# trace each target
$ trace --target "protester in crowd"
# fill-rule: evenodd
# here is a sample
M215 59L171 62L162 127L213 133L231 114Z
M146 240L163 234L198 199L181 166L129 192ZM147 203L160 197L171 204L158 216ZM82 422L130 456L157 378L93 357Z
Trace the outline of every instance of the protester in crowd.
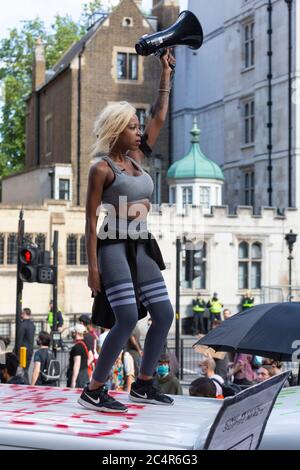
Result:
M263 382L268 379L271 378L270 371L268 368L269 367L260 367L257 372L257 382L259 383Z
M271 377L278 375L282 372L282 366L283 366L282 362L269 358L263 358L263 366L267 368L268 368Z
M254 384L256 380L257 375L253 369L252 363L253 359L253 355L241 354L239 353L235 355L232 373L234 376L234 381L237 385L246 386L250 386Z
M223 315L222 313L223 319L224 321L232 317L233 315L230 309L229 308L225 308L224 310L223 308Z
M216 374L216 363L214 359L208 357L201 361L199 365L200 367L201 375L208 378L217 380L216 381L217 395L222 395L222 384L224 384L224 380L222 376Z
M170 371L173 375L177 375L179 371L179 363L176 355L174 350L170 349L168 345L168 341L166 341L162 354L167 354L169 358L169 365Z
M130 393L131 388L131 384L135 381L135 371L134 362L133 358L129 352L124 349L122 349L118 357L113 366L111 376L111 389L118 391L124 391Z
M88 362L89 356L88 349L84 341L84 334L86 331L85 327L81 324L76 324L72 330L72 337L74 341L74 345L71 350L70 353L69 365L67 373L67 387L76 388L74 387L80 388L84 387L89 381L88 368Z
M54 359L54 356L52 352L49 348L51 343L51 337L49 333L45 331L41 331L38 336L37 340L37 344L40 348L35 352L34 359L34 364L32 376L31 385L44 386L57 386L57 381L55 380L50 382L45 380L43 376L45 372L47 375L47 371L50 361Z
M147 214L151 206L150 201L154 186L150 176L142 168L144 154L150 155L167 116L173 66L176 61L168 47L161 56L162 72L158 90L158 98L152 109L150 118L143 136L135 108L125 101L109 103L96 119L94 128L97 139L94 146L93 158L104 154L100 160L91 166L86 201L86 242L88 262L88 283L96 302L101 303L103 311L116 320L103 345L91 382L83 391L78 401L84 407L105 412L109 410L122 413L127 412L128 408L107 394L105 383L116 358L131 334L139 318L146 315L146 307L153 319L152 324L147 333L140 372L131 388L130 399L135 402L159 403L173 405L173 401L169 396L156 395L157 391L153 387L153 374L173 320L174 313L161 271L166 268L157 243L153 236L148 236L146 244L144 235L147 230ZM101 203L114 206L113 214L109 210L101 225L97 238L97 209Z
M29 384L29 377L28 372L33 354L34 344L35 327L34 323L31 319L31 308L23 308L21 313L21 317L22 321L20 326L19 335L19 343L20 347L26 347L26 366L24 369L24 375L25 383Z
M154 385L158 387L161 392L165 394L178 395L182 395L183 393L181 385L177 377L172 374L170 370L170 359L169 354L163 353L160 358L156 370L156 374L154 378Z
M82 314L79 318L79 323L83 325L85 327L86 331L84 335L84 341L86 344L88 349L89 355L89 359L88 363L90 366L91 364L93 371L99 355L98 352L98 338L96 334L95 330L92 324L90 316L86 314Z
M17 356L13 353L6 353L5 356L5 363L0 363L0 382L2 383L9 384L13 384L24 385L25 383L24 377L21 376L17 374L19 363Z
M217 385L214 381L207 377L202 377L198 378L192 382L189 388L189 392L190 396L195 397L217 398L223 398L223 395L217 395Z

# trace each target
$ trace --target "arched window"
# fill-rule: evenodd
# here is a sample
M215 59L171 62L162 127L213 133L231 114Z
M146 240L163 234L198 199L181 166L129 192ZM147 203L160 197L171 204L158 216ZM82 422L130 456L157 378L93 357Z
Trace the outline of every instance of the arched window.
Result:
M17 238L17 234L9 234L8 238L7 253L7 264L17 264L17 255L18 249Z
M238 285L239 289L261 289L261 277L262 255L262 247L261 243L257 242L250 244L246 242L241 242L239 245L239 257L238 280Z
M249 256L249 246L247 242L243 242L239 244L239 259L247 259Z
M77 236L75 235L69 235L67 239L67 265L76 265L77 263Z
M86 249L85 240L85 236L81 236L80 239L80 264L83 265L87 265L88 263Z
M262 255L262 247L260 243L254 243L251 248L251 288L256 289L260 289L261 287L261 277Z
M0 265L3 265L4 263L4 245L5 239L4 234L0 234Z

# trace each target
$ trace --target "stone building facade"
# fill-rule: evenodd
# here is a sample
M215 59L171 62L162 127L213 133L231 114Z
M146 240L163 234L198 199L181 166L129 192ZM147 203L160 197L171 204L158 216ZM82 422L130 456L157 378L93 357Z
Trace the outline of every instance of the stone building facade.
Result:
M199 290L208 301L213 292L217 292L224 306L231 308L234 313L238 311L241 297L247 288L252 288L256 303L276 301L286 301L288 296L288 252L284 235L291 230L298 234L300 230L298 210L289 209L284 216L279 216L274 208L264 208L259 215L254 215L251 207L239 206L234 214L229 213L227 206L213 207L211 213L207 213L200 207L189 205L179 212L176 205L163 204L159 211L154 207L149 216L149 229L157 237L167 268L163 273L174 310L176 298L176 238L201 246L203 258L202 275L192 283L186 283L184 276L185 268L186 244L182 244L181 261L181 294L180 311L182 318L190 317L192 300ZM92 301L87 283L87 268L84 244L84 227L85 217L84 208L74 206L68 201L45 200L42 206L24 205L25 233L32 235L33 240L44 235L46 249L50 249L55 229L59 232L58 251L58 303L64 314L66 326L78 314L91 312ZM0 206L0 281L1 289L0 312L0 334L5 333L8 322L14 319L15 311L16 281L16 251L14 241L17 232L19 212L22 206L2 204ZM50 285L24 283L22 305L31 307L35 321L45 320L49 301L52 296ZM294 258L292 271L294 300L300 301L300 273L299 268L300 246L297 242L294 247ZM141 326L146 330L146 321ZM175 323L170 331L174 333Z
M203 134L202 145L204 153L221 166L225 174L224 202L232 208L240 204L253 205L257 212L261 206L270 206L269 198L271 194L271 205L281 210L286 207L299 207L300 197L299 177L300 147L299 115L300 111L300 2L292 0L292 138L291 205L288 198L289 186L289 162L288 153L289 121L288 78L289 18L286 0L211 0L189 0L188 8L195 13L203 25L204 43L200 51L193 51L186 48L177 48L177 72L174 94L174 138L175 160L187 152L189 146L188 133L196 116Z

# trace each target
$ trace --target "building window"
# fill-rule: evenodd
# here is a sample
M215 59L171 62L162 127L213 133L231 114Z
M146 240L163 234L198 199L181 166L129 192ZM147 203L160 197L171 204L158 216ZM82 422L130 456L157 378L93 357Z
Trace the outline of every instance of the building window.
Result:
M245 205L250 206L254 206L255 204L255 175L254 171L250 171L245 173Z
M4 263L4 247L5 239L4 234L0 234L0 265L3 265Z
M37 234L35 238L35 243L39 248L41 251L45 251L46 241L46 235L41 233L39 234Z
M239 289L260 289L261 287L262 248L261 243L257 242L250 244L246 242L239 243L239 254L238 285Z
M17 234L11 234L8 236L7 255L7 264L17 264L18 245L17 238Z
M67 265L76 265L77 263L77 236L75 235L69 235L67 239Z
M141 128L142 133L144 133L146 125L147 113L146 109L144 108L136 108L136 114L139 120L140 126L140 130Z
M211 204L210 203L210 188L208 187L203 187L200 187L200 205L204 208L209 209Z
M196 266L194 266L195 278L191 281L186 280L186 270L187 250L183 250L182 252L181 286L186 289L191 289L195 290L200 289L206 289L206 280L207 258L207 246L206 242L201 242L196 245L191 244L193 243L186 242L187 248L192 245L194 249L193 251L194 255L194 262Z
M86 236L81 236L80 239L80 264L83 265L87 265L88 263L86 250L85 237Z
M189 205L193 204L193 188L190 186L184 186L186 187L182 187L182 200L183 208L185 205Z
M171 187L170 190L170 204L176 204L176 187Z
M62 200L70 200L70 180L68 179L59 179L59 199Z
M133 27L133 19L130 17L124 17L122 22L122 26L125 27Z
M50 156L52 153L53 132L53 123L52 116L48 116L46 119L46 133L45 131L46 137L46 156Z
M42 330L43 332L43 321L34 321L35 329L35 336L37 337Z
M10 323L6 323L2 322L0 324L0 336L6 337L10 337L11 335L11 327Z
M255 103L253 99L250 100L245 102L244 103L244 144L251 144L255 142Z
M132 81L138 80L138 55L133 53L118 52L117 57L117 76L118 80L134 80Z
M253 20L244 25L244 67L247 68L251 67L255 65L255 36L254 38L255 30L255 24Z

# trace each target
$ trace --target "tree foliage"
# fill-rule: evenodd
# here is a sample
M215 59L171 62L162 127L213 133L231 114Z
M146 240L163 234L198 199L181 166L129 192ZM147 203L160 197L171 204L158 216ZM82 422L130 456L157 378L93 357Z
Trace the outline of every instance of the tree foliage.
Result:
M25 116L26 110L25 99L30 94L32 86L32 69L34 49L37 39L41 39L45 47L46 68L50 70L53 66L68 49L85 34L90 15L104 8L104 0L94 0L83 5L83 11L80 19L77 23L68 15L64 16L56 15L50 29L47 29L43 20L39 18L23 22L21 27L10 30L8 36L0 41L0 178L23 169L25 161ZM107 3L105 5L107 10Z

